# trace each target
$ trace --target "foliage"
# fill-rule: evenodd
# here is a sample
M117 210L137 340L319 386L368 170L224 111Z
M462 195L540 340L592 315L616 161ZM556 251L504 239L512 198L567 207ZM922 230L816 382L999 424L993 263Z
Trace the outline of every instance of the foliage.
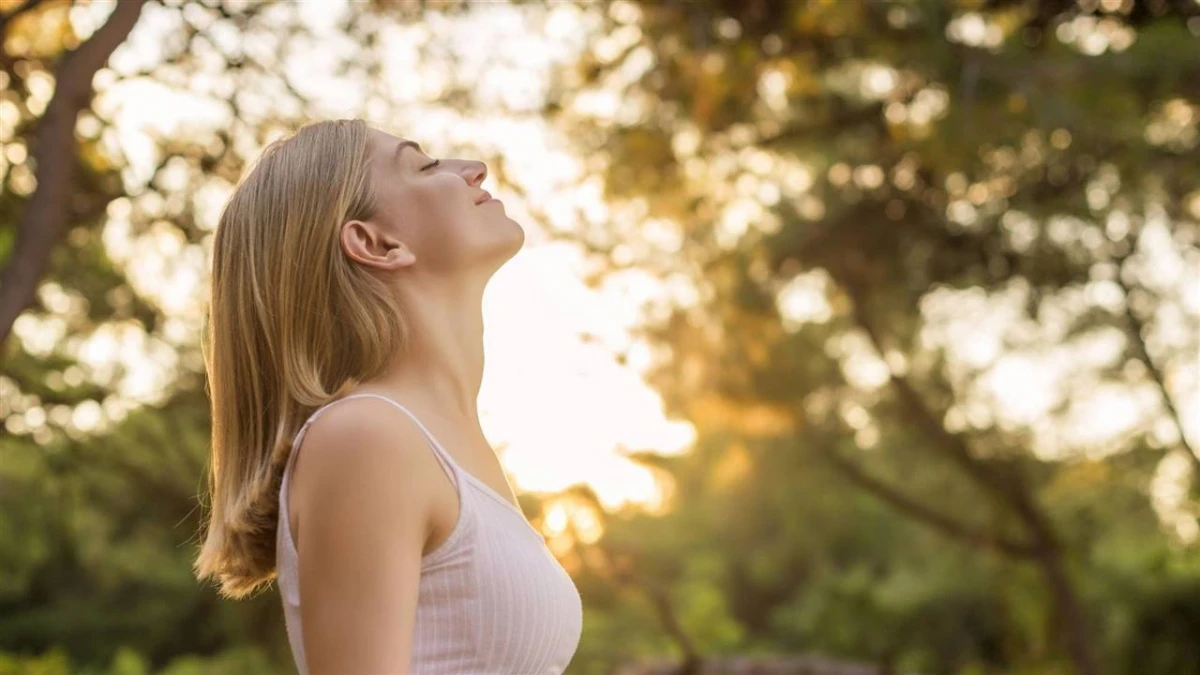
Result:
M675 415L696 425L697 443L681 458L636 453L670 488L669 510L605 512L599 541L578 541L568 556L586 608L583 639L570 673L597 674L666 656L694 665L736 655L814 653L923 673L1197 673L1200 569L1195 533L1195 443L1181 421L1200 339L1185 284L1200 266L1198 143L1200 67L1195 10L1188 2L699 0L587 3L601 26L582 61L564 68L544 110L603 181L612 219L601 224L585 214L564 237L599 256L599 285L633 272L688 289L647 310L642 335L662 356L646 374ZM212 230L211 197L229 188L264 141L320 111L277 61L233 47L283 38L277 53L307 49L314 39L289 3L164 2L145 8L177 31L158 62L107 67L94 78L98 90L139 79L198 91L222 105L228 123L155 135L149 172L110 151L111 111L91 98L79 119L65 227L0 362L0 675L291 672L277 596L271 593L234 605L190 577L209 424L198 342L201 320L179 321L110 240L122 230L174 242L175 260L203 254ZM0 211L0 267L13 264L30 198L36 157L47 89L81 40L67 2L44 2L3 26L1 111L19 116L6 128ZM80 357L108 334L133 343L171 375L155 397L126 392L134 374ZM337 29L353 44L340 68L368 83L378 72L379 24L350 12ZM1091 396L1112 391L1128 424L1100 436L1080 432L1080 409L1103 417ZM1194 490L1165 514L1155 488L1171 466ZM992 387L998 371L1029 364L1008 399ZM380 0L371 10L419 20L425 6ZM556 496L600 509L594 494L578 490ZM1040 368L1059 371L1046 392L1030 381ZM446 96L459 101L471 83L459 82Z
M761 2L613 3L590 54L564 82L553 112L585 154L600 157L608 198L655 225L567 232L600 258L599 286L632 271L694 284L696 297L649 307L644 335L663 356L649 374L673 413L697 425L698 447L668 468L676 492L672 511L654 522L610 516L600 550L616 545L648 582L683 588L679 561L714 555L724 571L708 580L730 603L737 647L824 651L920 672L1135 672L1181 662L1182 634L1200 630L1186 612L1146 604L1149 568L1187 585L1195 578L1196 544L1179 544L1151 503L1149 486L1173 459L1200 469L1200 456L1179 415L1183 373L1196 368L1196 310L1182 290L1198 269L1195 149L1200 71L1196 10L1182 3L965 2ZM1008 413L991 380L1005 367L1050 353L1075 363L1049 393L1017 381L1009 387L1048 400L1024 418ZM1072 421L1102 387L1153 398L1152 411L1107 437L1089 439ZM1125 649L1164 654L1162 662L1115 664ZM1113 343L1099 359L1079 359L1080 350L1099 338ZM696 658L726 650L696 633ZM620 103L599 113L588 103L604 92ZM1162 323L1169 312L1193 318L1178 332ZM799 295L812 310L797 318L788 300ZM1169 259L1187 272L1156 275ZM1195 524L1195 501L1184 502L1184 519Z

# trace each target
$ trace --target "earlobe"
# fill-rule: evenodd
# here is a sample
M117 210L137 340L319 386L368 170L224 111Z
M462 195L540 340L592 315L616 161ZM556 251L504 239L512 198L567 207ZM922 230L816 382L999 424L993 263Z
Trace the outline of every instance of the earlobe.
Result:
M387 250L387 258L403 264L410 264L416 259L415 255L407 245L402 241L385 235L381 243Z
M394 262L397 267L408 266L417 260L410 250L402 244L396 244L388 252L387 259Z

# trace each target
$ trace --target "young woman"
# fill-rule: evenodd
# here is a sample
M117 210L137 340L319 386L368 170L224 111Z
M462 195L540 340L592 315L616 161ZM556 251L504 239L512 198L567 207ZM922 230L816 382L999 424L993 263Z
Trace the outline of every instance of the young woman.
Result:
M277 577L292 652L301 675L506 674L563 673L576 648L582 627L579 591L521 512L496 456L481 431L476 402L483 371L482 297L488 279L524 245L524 231L483 188L487 168L477 160L431 159L416 143L373 129L359 119L312 123L268 147L237 187L222 213L215 236L210 317L205 348L213 427L209 523L195 569L199 578L218 580L225 597L242 598Z

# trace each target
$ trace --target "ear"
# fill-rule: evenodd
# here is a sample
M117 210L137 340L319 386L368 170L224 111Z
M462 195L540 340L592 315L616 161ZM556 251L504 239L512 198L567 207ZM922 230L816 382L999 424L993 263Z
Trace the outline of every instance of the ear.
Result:
M340 234L341 247L346 255L356 262L375 269L384 270L396 270L412 265L417 258L403 242L381 231L377 225L359 220L350 220L343 224Z

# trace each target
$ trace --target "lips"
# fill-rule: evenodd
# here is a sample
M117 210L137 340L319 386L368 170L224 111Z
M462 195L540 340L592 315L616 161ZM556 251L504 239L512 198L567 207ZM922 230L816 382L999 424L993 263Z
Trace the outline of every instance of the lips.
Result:
M494 198L485 190L476 198L475 204L478 205L483 203Z

